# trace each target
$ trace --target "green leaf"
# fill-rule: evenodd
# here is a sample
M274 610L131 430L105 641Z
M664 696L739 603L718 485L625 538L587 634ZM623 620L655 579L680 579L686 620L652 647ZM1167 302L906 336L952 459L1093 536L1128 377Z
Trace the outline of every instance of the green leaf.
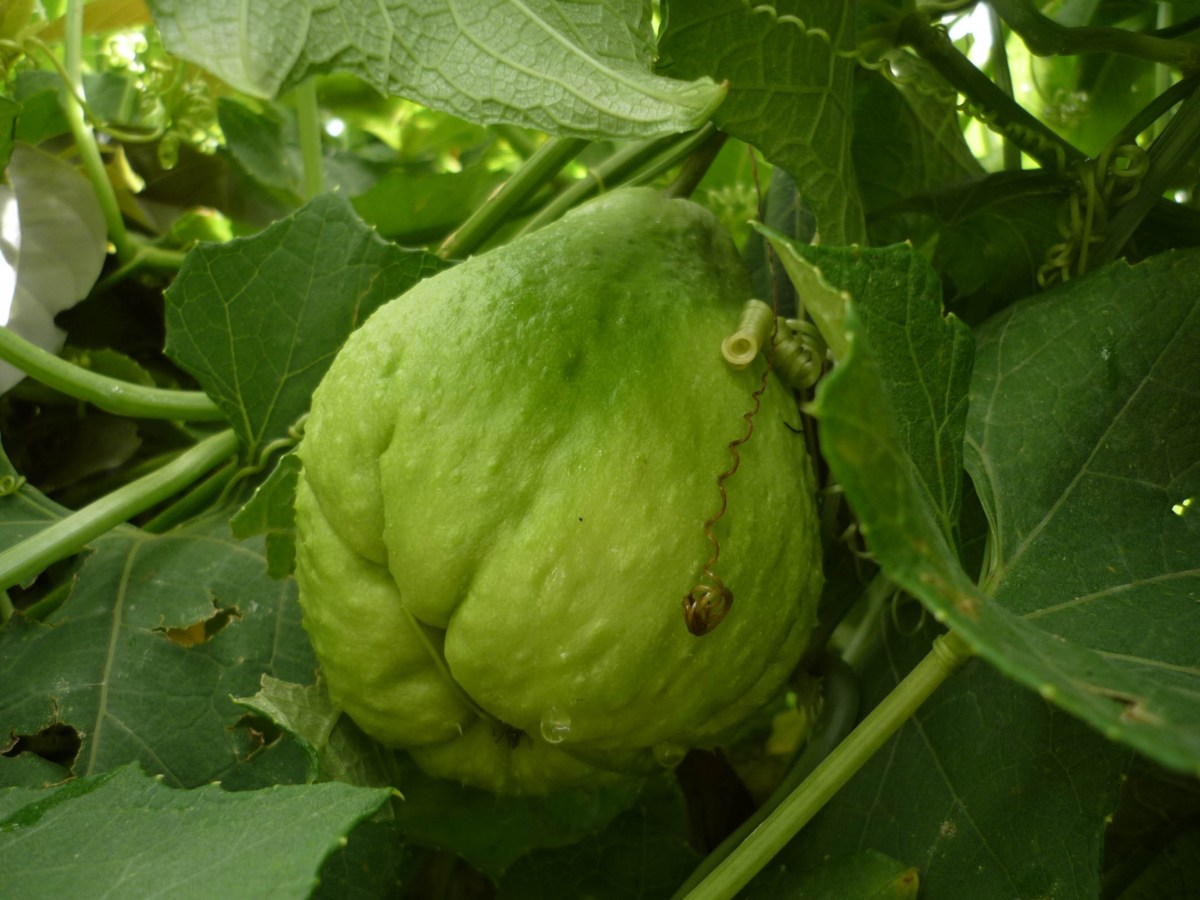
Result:
M1119 895L1119 900L1160 900L1164 898L1186 898L1200 895L1200 829L1193 828L1181 834L1158 856L1151 862L1134 883Z
M97 541L65 603L43 624L16 617L0 634L0 681L22 688L0 693L0 734L35 736L56 728L74 729L79 739L77 756L65 765L77 776L92 775L135 760L175 785L189 787L228 777L253 782L242 770L255 764L255 752L234 729L240 712L228 695L253 692L263 672L295 680L307 680L315 668L291 582L269 581L259 546L232 541L226 523L216 517L156 537L124 526ZM25 488L7 504L33 493ZM0 756L0 767L14 761Z
M356 825L379 809L388 799L389 791L340 785L278 786L251 792L226 792L214 785L186 791L172 789L129 766L101 776L78 780L51 791L19 793L25 804L0 820L0 870L5 892L15 896L171 895L177 897L245 896L308 897L313 889L322 863Z
M1200 721L1193 636L1199 631L1195 598L1200 525L1186 504L1200 492L1200 415L1186 388L1197 380L1196 300L1191 290L1200 256L1180 252L1131 269L1122 264L1020 305L985 332L973 381L968 465L992 526L996 553L988 588L997 591L996 602L976 588L957 563L908 452L902 431L882 398L890 396L878 356L852 304L844 317L848 353L822 384L813 412L822 422L822 451L858 517L872 551L890 578L923 602L999 669L1118 740L1125 741L1168 767L1200 772ZM1154 315L1123 328L1122 305L1154 303Z
M1037 277L1051 247L1062 240L1057 224L1058 212L1069 195L1069 186L1060 176L1042 171L993 173L953 185L937 187L912 196L892 207L887 213L918 213L932 218L938 237L933 262L950 283L950 304L980 322L987 314L1039 290Z
M280 194L283 199L297 201L303 196L302 163L294 127L289 136L281 111L269 105L261 112L256 112L244 103L222 97L217 104L218 121L228 149L235 161L256 181Z
M1134 267L1119 263L1023 303L980 329L967 444L967 463L992 527L992 561L985 583L1009 611L1073 652L1060 655L1054 675L1029 659L1028 650L995 640L990 649L1028 683L1047 679L1046 692L1089 695L1086 707L1071 703L1097 726L1170 767L1200 771L1200 679L1195 636L1200 633L1200 516L1193 507L1200 501L1200 410L1194 386L1200 382L1200 308L1193 287L1200 278L1200 252L1167 253Z
M16 121L22 110L22 105L8 97L0 96L0 169L7 166L14 147Z
M824 248L788 241L763 229L837 355L853 352L841 336L838 318L851 303L854 317L869 340L884 391L871 399L867 414L890 418L928 508L936 515L940 532L956 543L962 484L962 439L965 427L973 344L971 333L959 319L943 316L940 281L926 260L905 244L886 248Z
M730 84L728 97L712 118L722 130L757 147L773 163L786 169L795 179L804 200L813 208L824 244L861 242L865 235L862 207L857 192L851 149L854 61L842 54L855 49L855 2L831 3L820 0L789 0L752 4L737 0L715 0L702 4L686 2L667 3L659 71L686 78L708 75Z
M234 698L235 702L261 714L299 739L310 758L309 780L334 780L362 786L381 786L391 784L394 776L394 753L369 739L329 701L323 684L304 686L263 675L259 692L249 698Z
M293 504L301 463L293 451L282 456L266 480L256 488L253 496L230 520L232 534L240 540L259 534L265 535L268 576L278 579L286 578L294 570L295 550L295 533Z
M756 897L775 897L786 896L795 900L844 900L849 897L858 900L916 900L921 880L915 868L874 850L864 850L849 855L832 857L828 853L810 869L802 872L781 862L764 870L742 897L746 900ZM781 856L788 856L786 849Z
M324 194L258 235L219 245L201 245L190 251L176 280L166 292L167 354L192 373L228 416L251 457L267 443L287 436L291 427L307 410L312 393L345 339L373 310L446 264L428 253L404 249L383 241L356 216L346 199Z
M426 775L405 755L399 755L398 785L405 799L395 805L397 821L414 842L455 852L494 880L498 880L510 864L533 849L571 845L607 824L635 800L637 788L626 785L605 789L561 791L544 797L503 797Z
M922 900L1006 900L1013 897L1095 898L1099 895L1101 854L1107 822L1117 805L1122 780L1132 755L976 659L946 683L774 861L806 885L827 858L868 851L882 852L918 870ZM927 627L905 638L889 627L882 650L864 670L864 706L875 706L927 651L935 629ZM810 896L784 889L769 868L752 886L749 897ZM836 897L867 896L847 890Z
M549 0L491 0L466 4L459 3L350 0L333 5L315 0L287 3L276 0L257 0L234 9L222 0L149 0L165 45L174 54L204 67L234 87L257 97L274 97L317 72L339 71L356 74L382 93L407 98L480 124L513 123L560 135L593 138L645 137L688 130L705 122L724 94L722 88L707 78L685 83L650 73L654 47L649 4L640 0L562 4Z
M511 863L533 849L569 845L604 826L636 800L638 787L628 784L611 789L562 791L545 797L503 797L425 775L405 753L388 749L368 738L329 701L323 685L303 686L264 677L259 694L235 701L262 714L301 739L309 747L316 777L369 785L394 784L404 797L392 806L395 822L411 841L457 853L494 880L498 880Z
M953 91L946 84L940 93L915 87L914 83L897 83L877 73L864 70L855 78L853 138L852 149L859 190L868 213L891 205L931 187L948 185L981 175L984 171L967 146L959 120ZM923 84L936 76L917 58L905 57L904 66L916 69Z
M386 238L408 245L431 243L442 239L465 221L508 177L505 172L479 166L465 169L460 173L426 173L412 174L402 169L393 169L370 188L352 199L352 204L360 216Z
M557 900L564 897L586 897L590 900L653 900L670 896L700 862L700 855L688 844L686 811L678 791L655 785L636 807L620 815L607 827L573 845L557 849L535 851L518 860L506 873L499 886L498 900Z

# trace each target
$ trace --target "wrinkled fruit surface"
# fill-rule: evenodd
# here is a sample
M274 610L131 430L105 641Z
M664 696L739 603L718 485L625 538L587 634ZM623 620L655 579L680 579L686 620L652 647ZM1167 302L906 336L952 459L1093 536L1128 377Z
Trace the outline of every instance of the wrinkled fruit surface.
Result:
M367 733L387 745L407 748L427 772L502 792L531 793L591 783L677 761L688 747L712 744L780 689L806 646L821 582L810 468L791 395L771 377L738 473L728 480L728 512L715 528L722 550L716 570L736 597L720 627L700 638L688 633L680 607L711 553L702 525L720 506L716 476L731 465L729 443L743 434L764 363L738 373L724 363L719 349L751 291L734 246L709 213L694 204L636 188L608 194L540 231L442 273L377 311L347 342L317 392L300 451L304 466L297 495L298 577L305 621L334 701Z

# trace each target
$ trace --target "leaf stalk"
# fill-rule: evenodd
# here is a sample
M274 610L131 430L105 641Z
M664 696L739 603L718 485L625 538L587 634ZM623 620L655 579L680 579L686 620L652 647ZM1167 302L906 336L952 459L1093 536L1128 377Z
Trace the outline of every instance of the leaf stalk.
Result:
M552 138L547 141L441 245L437 254L445 259L464 258L480 247L507 222L512 214L587 146L588 141L578 138Z
M90 403L98 408L118 415L141 418L195 421L221 421L226 416L208 396L201 392L157 388L139 385L95 373L66 361L26 340L7 328L0 327L0 358L12 364L40 382L69 396Z
M119 261L124 264L130 262L136 254L136 249L126 229L122 212L106 170L93 132L85 120L83 108L76 98L84 96L82 78L83 0L68 0L66 17L65 66L68 81L66 95L62 99L63 112L77 147L85 173L91 183L104 217L109 237Z
M693 890L686 895L687 900L728 900L736 895L775 855L866 763L914 714L917 710L973 653L954 631L935 638L931 651L884 699L741 844L736 851L727 857Z
M111 529L179 492L216 465L235 453L239 445L233 430L225 430L203 440L160 469L124 486L55 522L27 539L0 553L0 592L27 581L55 562L68 558Z

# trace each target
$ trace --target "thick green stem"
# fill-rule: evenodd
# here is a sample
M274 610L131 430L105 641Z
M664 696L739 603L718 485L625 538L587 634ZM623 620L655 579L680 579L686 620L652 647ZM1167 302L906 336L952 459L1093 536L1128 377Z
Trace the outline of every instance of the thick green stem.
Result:
M567 211L593 195L620 185L634 175L637 171L673 144L683 139L685 135L672 135L629 144L619 149L580 179L556 195L523 226L521 234L529 233L559 218Z
M826 654L817 673L822 681L823 708L806 746L785 777L765 803L703 860L701 864L675 893L675 898L682 898L697 886L745 841L850 733L858 717L860 699L859 682L856 674L847 664L833 654Z
M699 129L689 134L685 140L672 144L655 159L637 171L635 175L629 180L629 184L642 185L651 182L690 156L713 137L716 130L714 125L710 122Z
M988 126L1016 144L1027 154L1052 171L1064 171L1070 165L1085 160L1085 155L1022 107L979 70L954 46L944 29L934 27L920 15L908 15L901 24L898 36L900 42L912 48L940 74L954 90L963 95Z
M316 79L309 77L294 89L294 97L298 119L298 129L302 163L305 198L310 199L324 192L325 188L323 171L322 130L317 94Z
M721 132L713 132L687 159L677 177L664 191L664 196L675 198L689 198L713 163L727 139L727 135Z
M198 479L214 466L237 451L238 441L232 430L226 430L205 439L157 471L124 486L45 528L31 537L0 553L0 591L22 583L42 572L45 568L80 551L89 543L123 522L172 496Z
M971 656L970 649L952 632L935 639L932 650L811 774L745 839L736 851L722 861L705 880L687 895L688 900L726 900L735 896L776 854L862 767L914 714L936 689Z
M992 7L988 7L989 23L992 35L992 41L989 53L989 62L996 85L1009 97L1015 97L1006 46L1006 34L1003 22ZM1002 138L1003 165L1005 170L1014 171L1021 169L1021 149L1007 138Z
M195 421L218 421L225 418L224 414L203 392L172 390L142 386L94 373L66 361L25 340L7 328L0 327L0 358L10 363L42 383L72 397L88 402L101 409L119 415L142 418Z
M1163 193L1177 181L1180 172L1191 163L1200 147L1200 93L1192 84L1193 92L1181 105L1149 150L1149 167L1139 184L1137 194L1111 217L1104 240L1091 257L1090 268L1096 268L1117 258L1138 227L1156 205L1170 206L1170 202L1162 199Z
M133 235L130 235L135 251L133 258L101 279L94 288L94 293L103 293L111 289L136 273L147 269L170 273L174 273L180 270L187 252L156 247Z
M1093 53L1115 53L1176 67L1188 72L1200 71L1200 47L1189 41L1175 40L1104 26L1065 27L1040 13L1029 0L989 0L989 4L1022 39L1033 54L1041 56Z
M115 193L104 166L94 134L85 120L83 111L75 96L84 97L82 79L83 0L68 0L66 17L65 61L69 89L65 94L62 103L64 114L80 155L84 170L92 185L105 219L109 238L121 263L127 263L134 258L136 249L128 234Z
M552 138L545 143L456 231L447 238L438 250L439 255L448 259L465 257L481 246L510 218L511 214L548 182L589 143L579 138Z

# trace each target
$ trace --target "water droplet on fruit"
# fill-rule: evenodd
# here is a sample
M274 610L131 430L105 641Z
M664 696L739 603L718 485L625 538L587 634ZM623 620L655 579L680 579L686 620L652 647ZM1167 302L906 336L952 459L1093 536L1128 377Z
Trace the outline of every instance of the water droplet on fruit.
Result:
M664 767L673 767L679 764L686 754L686 748L680 744L670 741L663 741L653 746L653 754L657 762Z
M556 707L552 707L542 715L540 723L540 731L543 738L547 743L554 744L560 743L569 735L571 728L571 722L569 714L559 711Z

